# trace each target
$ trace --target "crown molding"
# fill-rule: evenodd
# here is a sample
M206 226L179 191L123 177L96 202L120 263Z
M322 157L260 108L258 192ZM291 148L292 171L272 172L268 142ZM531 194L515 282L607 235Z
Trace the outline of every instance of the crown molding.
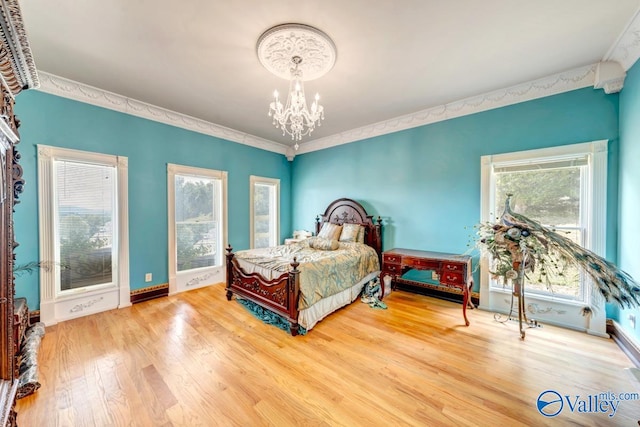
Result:
M594 85L594 81L597 64L593 64L560 73L533 81L434 107L333 135L303 143L297 151L293 152L291 147L228 128L209 122L129 98L44 72L39 71L40 86L38 90L47 93L102 107L216 137L285 155L290 161L297 155L320 150L344 144L455 118L553 95Z
M289 146L155 106L41 71L30 73L34 76L32 84L37 86L39 77L40 91L140 117L231 141L282 154L291 160L297 155L404 130L437 122L545 97L594 85L598 68L598 63L556 74L533 81L517 85L427 109L354 129L301 144L299 150L295 151ZM640 57L640 10L639 8L601 61L617 62L626 71L633 66ZM17 1L11 0L6 3L12 4Z
M638 9L616 41L611 47L603 59L603 61L613 61L617 62L627 71L633 66L640 57L640 9Z
M297 154L301 154L378 136L480 112L524 102L594 85L596 63L553 75L533 81L434 107L330 136L301 144Z
M39 91L51 94L135 116L189 130L265 150L282 154L286 154L288 146L248 134L229 128L133 99L44 72L38 71L40 83Z
M0 0L0 20L2 24L0 27L0 75L7 88L11 91L12 96L15 96L23 90L38 87L38 77L30 46L27 37L18 0Z

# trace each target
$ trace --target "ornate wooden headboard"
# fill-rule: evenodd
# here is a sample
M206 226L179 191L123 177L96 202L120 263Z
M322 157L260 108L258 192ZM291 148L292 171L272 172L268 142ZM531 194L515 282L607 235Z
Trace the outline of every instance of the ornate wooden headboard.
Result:
M375 249L378 254L380 261L382 252L382 221L380 217L374 222L372 215L368 215L366 211L362 205L354 200L346 198L341 198L330 203L325 212L325 213L316 217L316 236L320 231L321 227L326 222L338 224L351 223L359 224L365 226L365 243Z

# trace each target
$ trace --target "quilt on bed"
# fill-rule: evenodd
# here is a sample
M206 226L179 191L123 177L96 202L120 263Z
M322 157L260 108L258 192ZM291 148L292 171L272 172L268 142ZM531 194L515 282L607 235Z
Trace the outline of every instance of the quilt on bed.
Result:
M348 242L339 242L339 248L335 250L323 250L315 249L310 246L316 238L311 238L297 243L253 250L238 251L235 256L243 269L248 272L258 272L267 277L266 271L276 272L271 277L278 276L290 271L294 256L300 264L298 268L300 272L300 296L298 309L302 310L312 305L323 298L333 295L352 286L369 274L379 270L379 263L377 255L374 249L364 244Z

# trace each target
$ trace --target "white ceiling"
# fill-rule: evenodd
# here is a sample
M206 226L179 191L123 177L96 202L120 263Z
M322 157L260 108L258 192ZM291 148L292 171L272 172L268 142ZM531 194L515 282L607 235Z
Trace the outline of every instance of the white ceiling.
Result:
M321 93L326 119L304 142L327 137L408 114L597 63L605 59L639 9L640 0L445 0L325 0L321 1L287 0L109 0L22 0L21 5L24 23L38 70L282 144L291 143L272 124L267 112L274 88L285 94L289 84L263 68L256 55L256 41L264 31L278 24L293 22L314 26L330 36L337 46L337 60L331 72L306 84L307 93Z

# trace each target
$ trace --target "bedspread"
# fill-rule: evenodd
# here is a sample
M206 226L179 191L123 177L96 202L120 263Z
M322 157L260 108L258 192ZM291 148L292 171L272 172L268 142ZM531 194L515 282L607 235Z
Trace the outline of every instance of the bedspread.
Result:
M291 263L295 256L300 264L300 296L298 309L302 310L312 305L323 298L333 295L352 286L361 280L368 274L379 270L380 266L377 255L374 249L362 243L340 242L337 250L323 250L313 249L309 245L313 238L301 242L267 248L241 251L235 252L235 257L243 269L249 273L256 272L269 279L282 275L291 269Z

